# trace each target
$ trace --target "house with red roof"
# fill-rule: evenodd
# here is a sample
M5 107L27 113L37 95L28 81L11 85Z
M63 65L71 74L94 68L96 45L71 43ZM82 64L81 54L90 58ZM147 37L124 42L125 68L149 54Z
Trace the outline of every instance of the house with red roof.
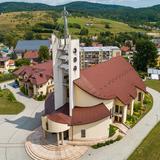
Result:
M25 94L26 93L31 97L35 97L44 96L44 97L50 93L53 92L54 88L53 77L53 67L52 63L53 63L50 59L49 61L42 63L31 66L23 66L21 67L13 73L16 75L19 82L20 87L24 89L22 90L25 90Z
M23 58L30 60L32 62L38 62L39 58L39 56L38 51L26 51L23 56Z
M8 72L10 70L14 70L16 68L15 65L15 61L10 59L9 57L3 57L1 58L0 59L0 73Z

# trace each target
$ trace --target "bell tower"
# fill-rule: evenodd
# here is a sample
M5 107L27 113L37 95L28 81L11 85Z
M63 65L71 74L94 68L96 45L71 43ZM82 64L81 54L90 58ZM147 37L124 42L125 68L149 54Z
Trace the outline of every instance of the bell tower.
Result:
M68 14L65 7L64 8L63 14L64 24L64 35L63 39L59 39L53 35L52 36L52 49L53 55L54 75L54 93L55 109L57 109L63 106L64 104L69 103L70 117L72 114L72 110L74 106L74 80L79 78L80 76L80 69L79 50L79 39L71 39L71 36L69 35L68 26L68 22L67 18Z

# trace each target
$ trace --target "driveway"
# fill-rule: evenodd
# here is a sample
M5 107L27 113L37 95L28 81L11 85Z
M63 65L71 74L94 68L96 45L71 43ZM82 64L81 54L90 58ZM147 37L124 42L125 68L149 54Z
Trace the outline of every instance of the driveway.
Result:
M38 102L30 98L28 98L20 94L19 90L12 88L9 84L7 86L14 94L19 101L25 104L26 108L23 112L15 116L7 116L7 118L4 116L0 116L0 160L30 160L25 151L24 147L24 143L29 134L36 128L40 125L40 119L42 112L44 108L44 102ZM147 90L151 93L154 99L154 102L152 110L136 125L133 129L129 130L127 135L120 141L113 144L96 150L90 149L80 160L126 160L127 158L135 149L147 135L152 128L156 125L160 118L160 103L159 96L160 98L160 93L148 88ZM0 84L2 86L5 84Z
M158 122L160 119L160 93L159 93L152 89L148 88L147 87L147 91L153 96L154 102L152 110L133 128L129 130L127 135L120 141L113 144L109 146L103 147L97 150L91 149L80 159L82 160L127 160L127 159L130 155L137 147L148 134L151 130Z
M13 92L17 100L25 105L25 107L24 111L17 115L0 115L0 160L30 160L30 159L27 155L24 148L24 143L27 137L31 134L33 130L40 126L40 118L44 109L44 102L38 102L31 98L26 97L19 92L19 89L14 89L11 85L12 81L5 83L1 83L0 86L3 88L4 85Z

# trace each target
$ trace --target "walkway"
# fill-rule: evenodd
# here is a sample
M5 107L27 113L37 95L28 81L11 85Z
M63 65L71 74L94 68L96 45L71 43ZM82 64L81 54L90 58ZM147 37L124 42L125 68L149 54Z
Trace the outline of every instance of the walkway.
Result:
M103 147L97 150L91 149L80 159L83 160L127 160L127 159L129 156L137 147L148 134L151 130L158 122L160 119L160 93L159 93L152 89L147 88L148 92L152 94L154 101L153 107L151 111L133 128L129 130L126 136L120 141L113 144L109 146Z
M129 129L127 126L121 123L114 123L113 125L119 128L120 129L120 133L121 132L126 135L127 135L127 133Z
M4 116L0 115L0 160L30 160L30 159L26 153L24 148L24 144L28 135L30 135L34 129L40 126L40 119L42 112L44 109L44 102L38 102L30 98L23 96L19 91L19 89L14 89L11 85L11 81L6 83L0 84L1 88L2 86L3 88L4 84L8 86L6 87L11 90L14 94L17 100L21 102L25 105L25 110L19 114L18 115L14 115L8 116L10 115Z

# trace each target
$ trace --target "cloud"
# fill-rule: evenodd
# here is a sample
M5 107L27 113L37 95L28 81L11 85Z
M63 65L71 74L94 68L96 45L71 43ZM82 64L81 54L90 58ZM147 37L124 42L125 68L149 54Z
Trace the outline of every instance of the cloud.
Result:
M85 0L87 1L97 3L111 4L124 5L135 7L142 7L151 6L153 5L160 4L160 0L153 0L155 1L151 0ZM30 2L35 3L35 2L48 4L51 5L57 5L64 4L69 2L73 2L77 0L40 0L42 1L38 0L0 0L0 2L6 2L10 1L21 2ZM85 1L83 0L78 0L81 1Z

